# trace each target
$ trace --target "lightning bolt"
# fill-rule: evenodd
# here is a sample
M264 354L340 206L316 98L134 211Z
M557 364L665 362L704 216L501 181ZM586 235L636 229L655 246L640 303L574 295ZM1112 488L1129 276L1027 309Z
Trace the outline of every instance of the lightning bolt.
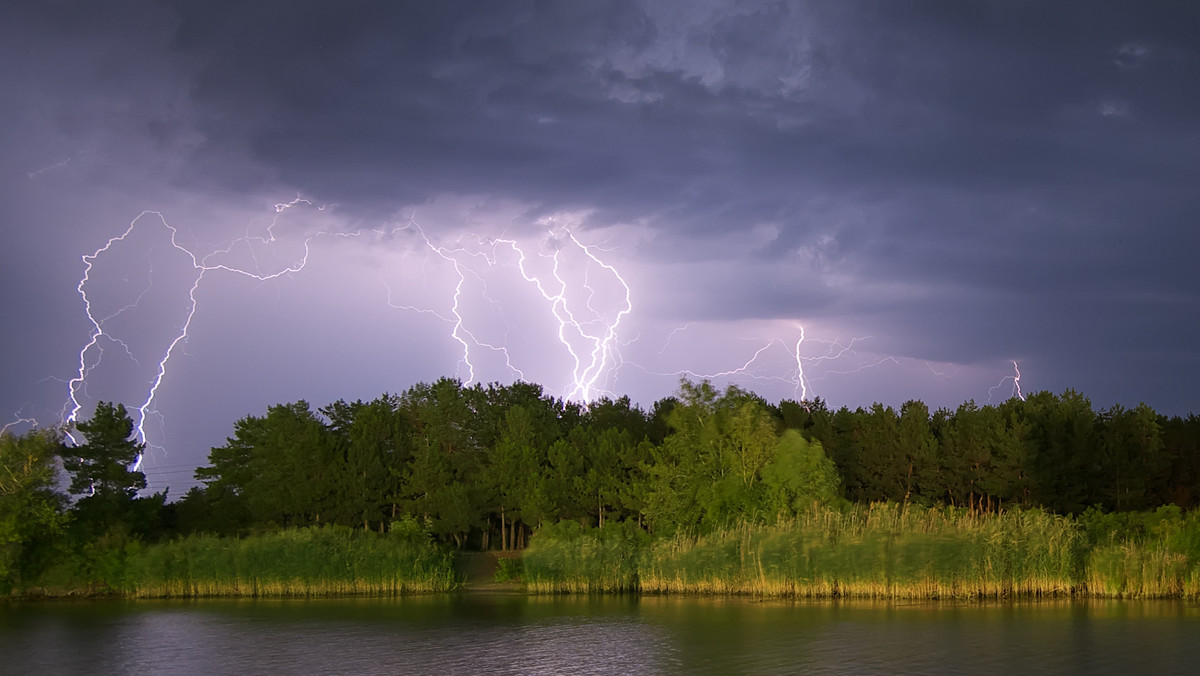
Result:
M495 265L495 259L487 256L485 252L476 251L472 252L461 246L451 248L434 244L417 222L414 215L406 226L398 228L411 230L419 236L428 250L451 265L457 279L451 298L450 317L446 316L433 310L412 305L400 305L392 302L392 290L388 287L388 305L394 308L430 314L451 325L451 338L462 346L462 356L458 362L467 370L466 383L474 382L476 368L472 360L472 345L502 354L508 368L519 378L524 379L524 373L513 365L511 356L505 346L492 344L479 338L474 332L467 328L461 309L461 301L468 276L475 276L482 284L484 280L459 257L482 258L488 266ZM494 303L487 295L485 283L484 297Z
M945 378L949 376L946 372L937 370L930 362L924 361L923 363L931 373L935 376L939 378Z
M302 253L291 262L269 268L260 262L257 250L277 244L279 217L292 207L315 207L308 199L299 198L274 205L275 216L261 236L249 232L204 255L182 243L179 230L159 211L142 211L121 234L107 239L102 246L82 257L84 271L76 287L89 328L88 336L78 353L76 372L66 382L67 395L60 416L69 429L79 418L90 377L103 360L106 346L118 346L134 364L141 364L132 346L108 327L114 319L138 307L153 286L153 266L147 287L131 302L108 314L99 313L92 292L97 261L128 241L138 228L160 228L168 236L170 248L181 255L189 272L181 321L152 361L154 367L143 396L133 409L136 439L150 450L166 452L164 447L148 442L146 425L152 417L164 422L155 404L169 374L171 361L186 342L199 309L198 295L208 274L225 273L265 282L304 271L317 238L362 236L372 233L386 237L405 230L417 236L427 252L450 267L456 280L445 312L395 301L392 287L386 287L388 306L433 316L450 325L449 337L461 346L460 366L465 370L467 383L477 379L476 352L481 349L499 353L516 378L526 378L505 345L490 341L471 328L463 304L469 278L483 285L482 297L492 303L481 271L502 266L502 252L511 252L517 277L535 288L557 326L557 339L569 356L572 366L563 397L587 403L601 392L603 381L618 360L617 349L621 321L633 310L630 287L616 268L601 258L596 247L584 244L566 227L552 227L546 231L539 251L530 255L516 239L465 236L450 245L437 244L413 218L397 226L344 232L319 231L302 240ZM599 308L597 275L618 288L616 308ZM582 281L575 281L567 272L566 253L582 258ZM249 252L251 263L239 266L226 259L240 252ZM549 274L534 271L533 260L546 260L550 266ZM132 469L139 470L145 457L137 457Z
M31 181L44 173L64 167L69 164L72 158L68 158L51 165L28 172L27 171L27 176Z
M292 202L275 205L276 216L268 228L266 237L256 237L248 234L201 258L195 252L180 244L178 230L168 223L161 212L147 210L140 213L120 235L110 238L99 249L83 256L84 271L76 290L82 301L85 315L90 326L89 337L78 353L78 370L67 382L67 398L60 416L70 431L84 405L80 401L81 390L85 392L89 375L103 361L103 341L121 346L132 361L139 363L129 345L119 337L107 332L104 326L113 319L138 306L149 292L150 286L132 302L108 315L97 318L88 290L95 264L99 258L130 237L144 218L156 217L160 226L168 232L171 248L187 256L194 275L188 288L183 321L159 357L145 396L135 410L135 438L151 449L166 451L160 446L149 444L145 429L149 416L161 416L153 406L168 372L168 365L180 344L186 340L197 311L197 293L206 274L216 271L223 271L265 281L302 270L307 263L312 239L318 236L340 235L345 233L319 233L303 241L304 254L299 261L274 272L264 274L254 252L254 243L270 244L275 241L274 228L281 213L301 203L312 206L308 200L298 198ZM257 271L252 271L221 263L209 263L212 258L228 254L239 244L245 244L249 249ZM140 470L145 454L137 456L132 468L135 472ZM68 430L69 440L76 445L80 442ZM151 286L154 271L151 265Z
M658 354L661 355L665 353L672 340L676 335L685 331L695 325L695 322L689 322L682 326L673 329L667 336L663 344L658 351Z
M615 314L597 310L592 304L597 291L591 286L589 272L586 268L582 287L586 292L583 306L593 316L585 321L577 317L578 309L573 310L568 293L570 286L561 273L561 247L555 247L552 255L552 276L557 284L557 291L548 290L548 285L527 270L526 255L513 240L496 240L512 247L518 255L518 267L523 278L534 285L542 297L550 304L551 312L558 324L558 338L573 360L572 382L564 398L590 403L599 392L598 381L606 372L611 359L615 360L618 330L622 319L633 310L629 285L614 267L602 261L594 252L593 247L585 246L565 227L558 232L548 232L552 242L568 241L594 263L617 280L622 290L623 299ZM582 339L585 349L576 350L568 334L576 335Z
M1016 359L1011 361L1014 371L1014 375L1002 378L1000 382L988 389L988 403L991 403L995 391L1004 385L1006 381L1012 380L1012 391L1008 398L1016 397L1023 401L1025 400L1020 385L1021 373Z
M822 380L830 375L847 375L860 373L867 370L877 368L889 363L899 366L903 366L899 359L891 355L887 355L875 360L859 364L853 368L845 370L829 369L821 376ZM868 340L870 336L858 338L852 338L848 345L843 345L837 341L831 342L828 355L811 358L815 361L827 360L832 361L838 360L847 354L857 354L854 350L854 344L859 341Z
M757 347L741 365L719 371L703 372L688 368L679 369L672 371L657 371L635 362L627 363L650 375L675 378L684 377L692 379L710 380L744 378L765 383L781 383L792 387L794 396L803 401L807 401L808 381L804 371L804 361L810 358L801 355L801 349L805 339L804 327L798 327L799 335L794 344L777 337L771 339ZM795 369L786 375L762 373L770 366L758 366L760 359L765 359L764 355L772 350L785 352L795 364ZM657 354L664 354L669 343L673 338L695 326L693 322L672 330Z
M14 419L0 428L0 435L2 435L9 432L10 428L18 425L27 424L35 430L38 426L38 421L34 418L18 417L14 417Z
M134 231L137 221L147 213L145 211L131 222L129 226L121 235L110 238L104 245L92 253L83 256L84 271L76 289L83 302L85 315L92 327L89 338L79 352L79 367L77 375L68 381L68 398L63 410L62 419L69 425L75 422L82 407L77 397L79 389L86 386L87 377L103 356L103 349L100 343L103 338L125 347L127 354L130 348L120 339L110 338L104 329L104 324L133 306L128 305L114 313L100 319L95 318L92 308L92 302L86 290L96 260L119 242L123 242ZM89 364L89 356L95 347L97 355L93 363ZM72 434L68 431L68 438L77 443Z
M856 355L855 346L858 342L869 340L871 336L855 337L844 343L839 339L825 339L806 337L805 327L796 323L798 336L794 341L776 336L759 343L758 347L739 365L724 370L703 372L687 368L664 372L652 370L636 363L630 363L649 375L713 380L742 378L767 384L782 384L791 387L793 398L800 402L807 402L813 389L812 382L824 380L830 375L854 374L889 363L900 365L900 361L894 356L887 356L845 369L837 370L826 367L816 377L809 374L811 367L824 362L839 363ZM785 353L790 367L781 370L767 362L770 353ZM658 353L664 354L667 343L694 325L690 323L672 330ZM815 343L826 345L823 352L804 354L804 347Z
M475 277L484 287L482 297L498 305L488 294L480 272L474 266L493 268L503 266L501 252L506 250L516 257L515 269L522 280L532 286L544 303L556 327L556 338L569 357L572 366L567 385L563 389L564 398L586 404L605 392L602 383L618 360L618 338L622 321L633 309L630 286L615 267L601 259L594 246L585 245L566 226L547 229L538 253L530 254L516 239L469 236L452 246L435 244L413 218L404 229L410 229L420 237L430 252L452 266L456 280L449 314L443 314L430 309L393 302L389 288L389 303L391 307L433 315L451 326L451 338L463 348L460 363L466 370L468 383L474 381L476 368L471 356L477 347L502 354L507 368L519 378L524 379L524 372L514 365L512 356L505 346L486 341L468 327L460 306L468 277ZM617 308L598 308L596 298L599 292L592 282L592 274L604 274L619 287ZM573 251L585 258L582 282L573 282L564 271L563 251ZM535 258L549 263L550 272L540 274L533 269Z
M283 235L282 216L294 208L327 209L299 196L290 202L274 204L274 215L265 229L248 226L239 236L202 254L197 245L185 245L180 231L158 211L142 211L123 232L82 257L83 271L76 288L89 329L72 376L65 381L67 393L60 416L69 431L80 415L91 378L110 350L151 371L132 409L137 439L150 451L165 452L165 448L147 441L148 420L166 424L155 403L170 377L172 362L185 345L198 314L201 292L209 275L233 275L264 283L304 272L318 240L377 236L382 243L403 232L409 237L399 254L425 256L419 272L426 278L432 265L448 284L436 306L416 304L402 295L411 289L384 284L387 307L432 318L447 326L447 338L458 347L457 367L469 385L486 372L488 359L500 360L511 375L524 381L526 374L499 294L516 293L525 309L539 313L552 356L563 365L564 376L557 389L564 398L586 405L611 391L622 368L634 367L649 375L709 379L738 379L790 388L797 401L809 401L814 383L834 374L851 374L901 361L891 355L867 361L858 356L857 345L871 336L830 340L808 337L799 321L775 335L759 333L739 363L709 372L691 368L660 372L623 358L621 350L639 339L622 340L635 304L630 282L608 259L604 246L585 243L569 228L552 219L540 220L541 236L521 240L513 236L487 237L466 233L441 241L417 223L415 213L403 222L345 231L325 229L303 235ZM121 335L116 320L142 306L156 283L154 257L145 286L132 301L106 312L93 294L98 262L121 246L132 245L131 236L141 228L154 229L181 270L175 281L184 297L172 296L179 319L147 357L135 348L136 342ZM664 356L677 338L698 328L694 321L669 331L657 353ZM1019 367L1014 360L1013 393L1021 398ZM504 320L499 337L488 307ZM277 254L286 238L291 257ZM267 253L274 257L269 264L259 258ZM133 469L141 468L144 457L138 457Z

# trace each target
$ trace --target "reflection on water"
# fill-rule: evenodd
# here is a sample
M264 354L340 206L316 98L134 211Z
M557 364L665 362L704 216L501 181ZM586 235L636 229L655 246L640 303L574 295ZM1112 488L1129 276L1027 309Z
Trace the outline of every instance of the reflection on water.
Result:
M227 674L268 673L319 674L462 674L848 673L1184 673L1193 671L1200 659L1200 607L1182 602L1087 602L947 603L795 602L673 597L526 597L518 595L466 594L373 599L52 602L0 605L0 673Z

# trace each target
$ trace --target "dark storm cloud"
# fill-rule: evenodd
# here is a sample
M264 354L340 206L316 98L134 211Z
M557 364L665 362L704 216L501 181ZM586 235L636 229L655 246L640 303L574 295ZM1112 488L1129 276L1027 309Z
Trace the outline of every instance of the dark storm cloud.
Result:
M1146 158L1138 149L1171 141L1173 124L1189 127L1196 111L1195 54L1181 41L1180 17L1111 16L1091 6L1061 17L1030 6L936 4L919 11L891 4L837 9L769 5L760 12L718 14L676 36L665 35L667 17L656 21L634 5L619 2L579 11L574 5L535 6L518 3L360 4L353 13L322 3L244 9L184 4L172 49L195 68L192 94L209 153L241 153L274 169L286 180L338 198L417 197L445 190L522 193L531 200L596 207L615 219L673 208L670 227L727 228L730 219L790 219L789 229L801 230L805 195L884 198L931 186L988 196L998 193L1033 199L1051 183L1078 199L1106 194L1106 182L1126 179L1131 171L1186 169L1192 148L1163 148ZM789 92L788 77L801 79Z
M1145 399L1167 410L1200 409L1188 382L1200 375L1193 348L1200 329L1196 184L1200 183L1200 9L1189 3L897 2L727 3L613 2L595 3L481 2L239 2L109 3L78 7L23 3L6 32L33 78L9 71L5 81L54 107L6 107L5 119L36 126L58 142L17 139L24 172L47 167L85 146L129 162L93 167L93 181L132 184L151 174L177 190L250 195L287 186L369 221L444 194L510 198L527 206L526 220L565 210L589 211L588 225L634 224L654 233L639 243L642 260L679 276L660 280L663 307L673 304L681 319L798 318L863 327L902 356L966 362L1026 358L1047 388L1094 387L1097 401ZM1176 362L1187 376L1162 376Z

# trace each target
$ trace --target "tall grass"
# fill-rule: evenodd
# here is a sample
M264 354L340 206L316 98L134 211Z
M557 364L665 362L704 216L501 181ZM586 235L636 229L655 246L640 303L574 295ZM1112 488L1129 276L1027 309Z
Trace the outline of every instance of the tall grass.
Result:
M880 503L840 511L818 507L792 520L769 526L744 524L697 538L682 536L654 543L644 554L639 566L641 591L656 593L731 593L776 596L846 596L884 598L993 597L1017 595L1053 595L1070 593L1076 589L1082 540L1070 521L1035 510L988 515L953 509L935 509Z
M1033 510L991 516L959 510L937 510L883 503L846 509L816 508L795 519L769 526L744 524L699 537L682 535L653 541L631 524L586 530L571 522L540 529L524 556L527 588L533 593L623 591L655 593L746 594L777 596L848 596L916 598L1067 594L1077 589L1083 541L1072 521Z
M1200 598L1200 511L1185 515L1175 506L1160 508L1154 512L1106 514L1090 512L1081 516L1081 525L1091 544L1087 566L1087 592L1093 596L1130 598L1154 598L1181 597L1191 599Z
M1200 511L1184 514L1174 507L1143 514L1087 512L1077 520L1030 509L988 513L878 503L843 508L816 507L792 519L769 525L744 523L703 535L653 539L634 523L608 523L596 530L571 521L547 526L536 532L521 560L526 589L532 593L742 594L785 597L978 598L1078 595L1129 598L1178 597L1200 600ZM113 592L138 597L377 595L446 591L457 587L453 552L437 546L411 518L384 535L341 527L296 529L239 539L199 535L151 546L117 534L97 541L48 571L34 592L46 595Z
M601 528L585 529L576 522L562 522L541 528L531 540L528 548L522 556L526 589L533 593L605 593L635 591L639 588L637 566L640 551L649 543L649 536L634 523L609 523Z
M133 597L282 596L363 595L395 595L414 592L446 591L456 587L452 552L435 546L423 534L399 525L386 535L342 527L302 528L238 539L196 535L166 543L152 545L127 560L122 592Z

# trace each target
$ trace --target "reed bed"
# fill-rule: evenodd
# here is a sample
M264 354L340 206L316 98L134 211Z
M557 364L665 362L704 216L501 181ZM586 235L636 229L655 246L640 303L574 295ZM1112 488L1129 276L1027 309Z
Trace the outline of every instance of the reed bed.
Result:
M150 546L128 559L124 594L135 597L153 597L395 595L418 592L448 591L457 585L452 553L402 529L384 535L341 527L320 527L289 530L237 539L200 535Z
M768 596L902 598L952 598L1066 594L1074 591L1080 540L1070 521L1034 510L987 515L952 509L931 509L883 503L840 510L817 508L796 518L769 526L744 524L697 538L682 536L654 543L645 553L640 568L641 591L651 593L729 593Z
M769 525L744 523L700 536L680 535L652 540L629 526L586 530L575 524L561 524L538 531L524 557L527 589L534 593L629 591L657 594L741 594L777 597L856 597L890 599L926 598L989 598L1069 595L1086 590L1087 541L1074 520L1031 509L987 514L952 508L937 509L882 503L838 509L817 507L797 517Z
M1084 515L1083 526L1093 544L1090 550L1086 570L1086 586L1089 596L1131 598L1200 598L1200 514L1193 512L1185 516L1176 507L1164 507L1153 512L1110 515Z
M633 523L610 523L601 528L586 529L576 522L561 522L540 529L522 556L525 586L529 592L537 594L560 593L613 593L638 591L637 554L649 543L649 536Z
M990 513L881 503L837 508L817 506L799 516L772 524L741 523L708 534L652 538L634 523L608 523L602 528L585 528L573 521L541 527L521 558L521 576L527 590L535 594L573 593L738 594L771 597L854 597L888 599L985 598L1084 595L1107 598L1200 598L1200 511L1185 515L1172 507L1145 514L1084 514L1078 520L1029 509ZM131 540L98 547L86 561L64 568L43 593L105 590L137 597L385 595L446 591L458 586L452 551L434 545L415 522L395 524L387 535L341 527L295 529L238 539L199 535L148 546ZM70 583L75 578L93 581L88 585Z
M1190 564L1186 555L1172 552L1165 546L1146 547L1126 543L1098 548L1091 552L1087 578L1087 590L1090 595L1105 597L1130 598L1168 598L1188 596L1195 597L1194 581L1196 576L1195 567ZM1193 588L1190 594L1185 590L1190 577L1193 581Z

